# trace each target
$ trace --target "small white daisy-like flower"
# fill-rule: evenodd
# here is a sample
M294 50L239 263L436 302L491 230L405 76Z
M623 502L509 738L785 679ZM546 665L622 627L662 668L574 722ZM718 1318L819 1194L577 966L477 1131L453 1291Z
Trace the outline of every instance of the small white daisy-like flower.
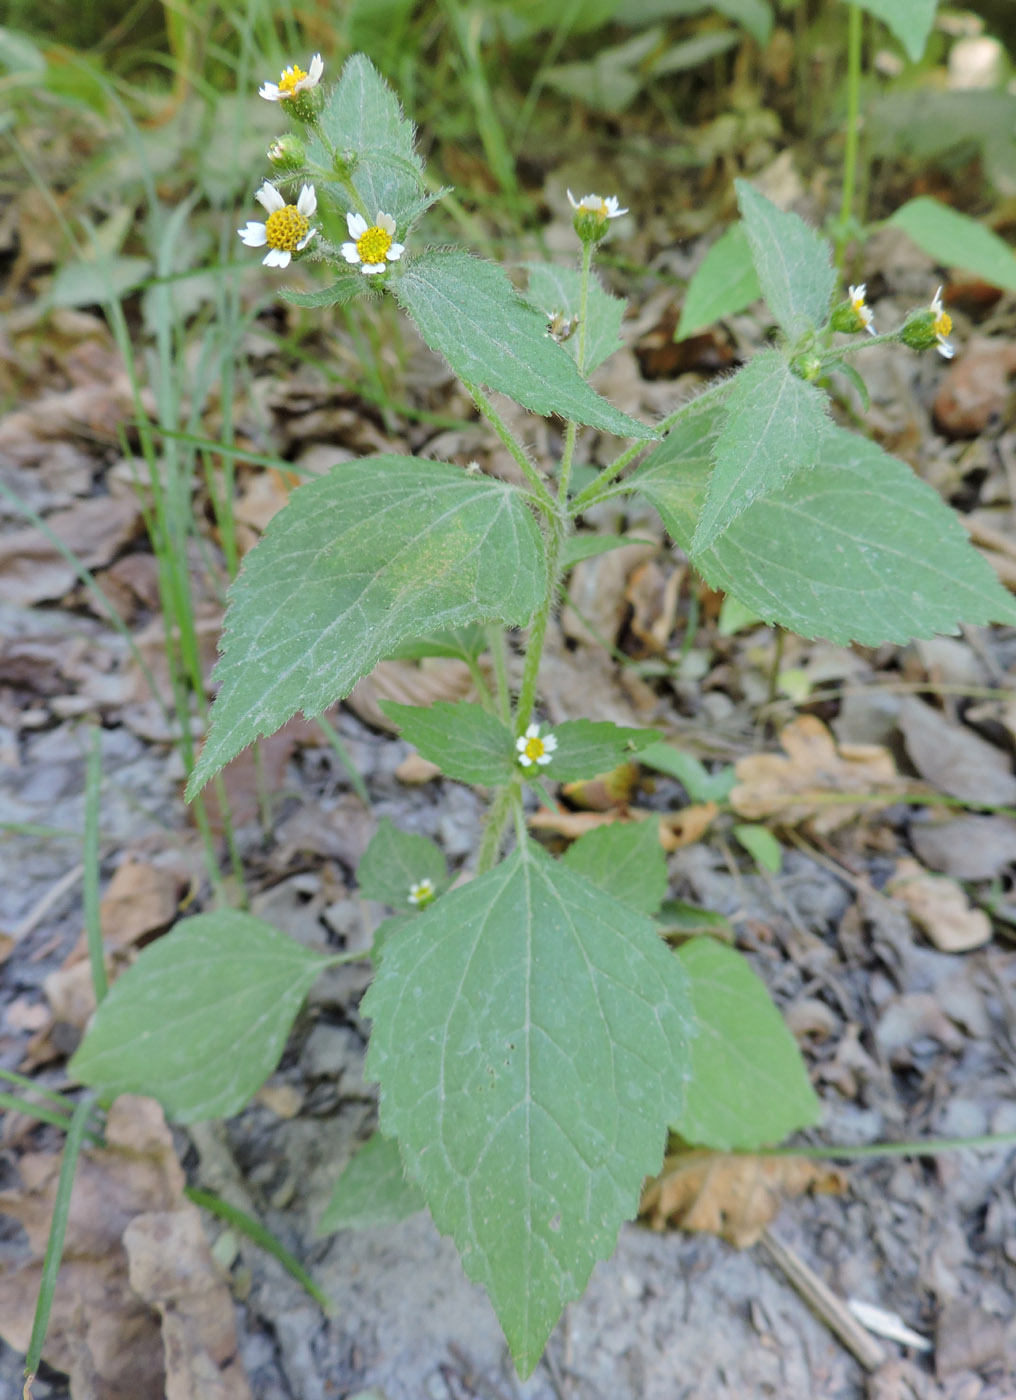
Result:
M603 218L610 219L617 218L629 212L627 208L619 208L619 202L617 196L602 197L596 194L589 194L576 201L569 188L567 195L573 210L597 214Z
M397 225L391 215L379 211L374 224L370 226L362 215L352 212L347 213L347 227L352 241L342 244L341 252L349 264L360 264L363 275L374 275L385 271L387 262L399 261L405 246L393 240Z
M428 877L411 885L407 899L409 904L415 907L424 907L434 900L436 891L433 881Z
M318 231L310 226L310 219L317 210L316 194L312 185L303 185L296 204L287 204L275 186L265 181L256 194L257 200L269 214L266 223L251 221L237 232L246 246L261 247L267 244L269 250L262 262L267 266L287 267L294 252L302 251Z
M954 356L955 348L947 338L952 329L952 322L951 318L942 305L941 298L942 287L940 285L931 303L931 310L935 317L932 327L936 337L938 351L945 358L950 359Z
M535 764L542 766L550 763L553 753L557 747L557 738L551 733L541 738L540 733L540 724L532 723L527 728L524 734L515 741L520 765L527 768Z
M872 335L876 335L877 333L873 324L873 313L866 303L866 284L848 287L848 295L852 309L864 328Z
M312 89L318 85L322 77L324 64L321 56L318 52L312 58L307 72L294 64L283 71L278 84L265 82L259 90L259 95L266 100L277 101L289 99L304 91Z

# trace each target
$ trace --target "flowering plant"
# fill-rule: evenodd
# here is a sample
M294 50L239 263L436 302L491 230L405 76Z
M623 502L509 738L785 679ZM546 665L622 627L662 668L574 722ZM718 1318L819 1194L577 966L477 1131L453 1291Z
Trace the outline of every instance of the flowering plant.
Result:
M463 657L476 678L476 702L384 706L403 736L450 778L488 788L491 806L470 878L452 887L440 849L383 821L357 871L361 893L396 911L377 931L374 980L362 1008L373 1024L367 1072L381 1084L379 1151L405 1186L407 1210L425 1202L440 1229L455 1237L468 1274L487 1288L522 1374L532 1370L566 1301L577 1296L636 1208L643 1178L660 1166L668 1126L690 1141L723 1149L759 1146L815 1120L818 1108L790 1036L738 954L702 938L672 953L655 923L668 883L658 833L650 821L590 831L556 861L529 837L524 809L532 789L608 773L661 738L655 731L575 718L548 727L536 718L543 643L566 574L582 556L624 542L578 535L584 514L607 499L648 501L701 575L763 620L844 643L900 642L995 619L1016 621L1016 608L938 495L880 447L833 422L827 384L839 372L864 389L851 357L888 339L951 353L940 296L897 332L876 335L862 285L832 308L836 280L828 245L795 215L781 212L743 181L737 190L751 255L779 337L738 371L652 425L625 415L593 389L588 376L617 347L623 307L593 276L594 251L624 211L615 196L571 197L578 266L532 265L522 294L500 268L459 248L428 247L416 226L431 203L408 120L368 61L355 55L327 95L318 58L261 89L294 124L271 152L283 172L256 195L269 217L239 231L277 269L301 258L327 262L333 280L321 291L280 293L304 307L390 294L457 375L518 466L517 485L451 464L389 454L341 464L297 489L251 553L231 590L210 731L188 789L193 795L243 748L301 711L316 716L396 650ZM189 918L143 953L107 996L71 1065L78 1078L107 1092L153 1093L179 1122L237 1112L275 1066L304 995L322 969L360 954L314 952L246 913L218 911ZM556 460L537 461L499 415L491 390L566 425ZM734 997L753 1052L718 1077L710 1057L718 1037L717 985ZM580 428L596 429L606 461L577 485L574 470ZM525 629L518 688L509 684L509 629ZM763 1068L768 1079L755 1095L742 1077ZM326 231L345 225L350 241L335 245ZM477 662L491 655L494 685ZM301 187L293 204L276 187Z

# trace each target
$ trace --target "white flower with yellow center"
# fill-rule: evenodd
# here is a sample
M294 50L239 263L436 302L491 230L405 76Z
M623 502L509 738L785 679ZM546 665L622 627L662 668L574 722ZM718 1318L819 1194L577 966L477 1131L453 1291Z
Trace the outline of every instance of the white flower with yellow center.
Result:
M848 287L848 295L852 309L863 327L872 335L876 335L877 333L873 324L873 313L866 303L866 284Z
M436 892L433 882L429 877L411 885L407 899L409 904L420 908L424 907L433 901Z
M379 211L374 224L369 226L365 218L358 213L348 212L347 217L347 227L352 241L342 244L341 251L347 262L354 265L359 264L364 275L373 275L385 272L387 263L400 260L405 246L393 240L397 225L391 215Z
M941 301L942 288L940 285L931 303L931 310L935 318L931 326L936 336L938 352L945 358L950 359L954 356L955 348L947 338L952 329L952 319L945 310Z
M294 252L302 251L316 234L309 222L317 210L316 194L312 185L303 185L295 205L287 204L277 189L266 181L256 193L257 200L269 214L266 223L249 221L245 227L238 230L239 235L246 246L261 247L267 244L269 250L262 262L267 266L287 267Z
M285 69L282 73L278 84L265 82L259 90L259 95L266 100L277 101L289 99L304 91L310 90L318 85L322 77L324 64L321 55L317 52L310 61L309 69L305 71L295 64Z
M532 723L527 728L524 734L515 741L520 765L527 768L535 764L542 766L550 764L553 753L557 747L557 738L551 733L541 738L539 724Z
M615 219L629 212L627 208L619 208L619 202L617 196L611 196L604 198L596 194L589 194L576 201L569 188L567 195L573 210L597 214L604 219Z

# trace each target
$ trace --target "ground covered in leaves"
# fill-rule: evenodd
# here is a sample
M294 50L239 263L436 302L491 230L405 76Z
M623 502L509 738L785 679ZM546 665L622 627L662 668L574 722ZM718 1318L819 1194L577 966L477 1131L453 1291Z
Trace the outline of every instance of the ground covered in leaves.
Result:
M111 1116L108 1147L86 1153L63 1266L87 1305L55 1310L47 1356L87 1396L272 1400L378 1395L397 1400L805 1396L1001 1400L1016 1392L1016 1152L1004 1148L827 1163L802 1159L677 1159L582 1301L571 1306L532 1379L518 1383L491 1310L425 1216L317 1239L314 1231L337 1174L376 1123L374 1087L364 1082L366 961L333 970L317 984L278 1071L245 1114L224 1125L170 1131L151 1102L122 1100ZM551 723L580 716L655 727L714 774L733 764L737 786L719 803L691 780L635 768L613 785L588 785L531 814L533 830L556 847L595 824L651 811L661 816L673 899L723 917L701 925L749 954L802 1046L826 1116L807 1141L842 1146L1016 1132L1016 775L1016 632L999 628L873 651L802 641L724 614L647 511L620 518L610 504L589 512L587 530L631 534L631 545L577 565L545 665L542 708ZM93 308L40 311L29 295L45 286L57 254L14 231L44 220L30 190L1 228L12 283L0 335L2 397L20 404L0 422L2 480L44 525L6 501L0 553L0 806L7 877L0 891L0 1057L56 1089L93 1005L80 913L87 721L100 725L102 925L112 970L209 896L201 842L181 798L183 768L170 717L157 561L144 531L151 488L138 464L134 388L105 322ZM482 794L442 780L392 732L379 699L425 703L471 693L465 666L387 661L330 715L368 789L365 805L319 727L298 720L231 765L226 782L251 910L311 946L367 951L380 911L355 897L354 868L381 817L438 840L455 870L469 864L483 812ZM511 477L517 468L448 373L386 306L378 344L407 416L349 389L364 350L347 320L320 318L296 362L279 347L298 317L275 306L250 325L239 348L246 373L229 409L239 447L313 472L369 452L414 452ZM864 362L872 407L845 400L839 411L944 493L1008 586L1016 586L1016 429L1009 383L1016 370L1016 301L957 278L945 285L960 351L952 364L881 346ZM732 210L721 194L735 160L775 201L817 219L822 184L761 128L719 132L677 208L636 187L626 198L636 215L607 248L606 278L630 299L624 346L598 371L597 386L627 413L658 417L765 342L767 326L751 311L675 345L683 284ZM59 1133L11 1111L0 1147L0 1392L18 1394L61 1145ZM879 324L896 324L945 277L901 232L883 230L857 254ZM206 494L198 482L189 504L201 522L188 568L207 674L221 623L223 566ZM278 1262L183 1197L184 1180L257 1217L296 1255L335 1304L328 1317ZM534 194L549 215L540 237L552 256L573 256L564 188L629 188L629 170L571 160ZM250 548L296 478L239 458L235 486L238 548ZM858 1326L846 1300L876 1305L911 1332L883 1341ZM561 446L557 426L518 416L516 430L553 459ZM743 824L768 827L780 844L756 862L735 835ZM191 427L215 441L224 407L213 395ZM37 1400L69 1393L55 1370L36 1383ZM595 466L617 447L589 433L582 449Z

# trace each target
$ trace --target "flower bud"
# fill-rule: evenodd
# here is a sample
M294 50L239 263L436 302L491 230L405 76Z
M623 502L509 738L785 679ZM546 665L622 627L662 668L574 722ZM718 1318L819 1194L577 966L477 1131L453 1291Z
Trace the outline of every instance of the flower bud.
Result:
M301 138L293 133L287 133L272 143L268 151L268 158L279 171L293 172L304 169L306 159L306 148Z

